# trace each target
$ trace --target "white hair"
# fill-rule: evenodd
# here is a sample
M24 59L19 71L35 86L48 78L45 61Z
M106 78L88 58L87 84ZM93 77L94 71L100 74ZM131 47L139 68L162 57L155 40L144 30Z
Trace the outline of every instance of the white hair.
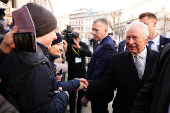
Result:
M142 22L133 22L128 25L127 26L125 31L125 35L126 33L130 28L135 27L141 27L142 29L141 33L143 30L143 36L146 40L149 36L149 27L145 24Z

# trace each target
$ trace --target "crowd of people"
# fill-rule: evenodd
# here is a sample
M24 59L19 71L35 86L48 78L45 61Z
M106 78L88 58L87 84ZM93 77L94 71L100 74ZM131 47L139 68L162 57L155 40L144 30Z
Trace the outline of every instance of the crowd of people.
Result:
M69 113L82 113L82 106L87 106L88 102L91 101L91 109L92 113L109 113L108 108L108 103L114 99L113 104L113 113L170 113L169 82L169 64L170 38L163 37L156 32L157 19L156 15L150 12L144 12L139 15L139 22L134 22L127 24L125 32L125 40L121 41L117 46L112 38L112 34L108 32L109 24L104 18L99 18L93 21L92 28L92 33L94 38L92 41L94 44L93 53L91 52L86 44L80 41L80 31L73 27L71 33L78 33L79 35L73 38L74 44L70 45L57 30L57 21L54 15L50 11L36 3L31 2L24 5L29 11L34 24L36 33L37 51L33 52L20 51L16 50L12 34L20 32L18 26L12 26L10 19L1 19L0 24L0 30L1 34L0 41L0 112L29 113L65 113L68 105L69 105ZM86 70L86 56L91 58ZM68 81L66 78L65 73L68 72ZM117 91L116 95L114 95L114 91Z

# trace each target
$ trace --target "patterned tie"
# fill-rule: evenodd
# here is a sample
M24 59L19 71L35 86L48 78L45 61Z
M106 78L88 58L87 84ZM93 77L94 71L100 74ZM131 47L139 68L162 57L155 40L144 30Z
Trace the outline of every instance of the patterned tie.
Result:
M142 78L142 68L141 70L142 66L137 55L134 56L135 60L135 63L137 70L140 81Z
M148 46L151 50L151 44L155 43L152 41L148 41L149 46Z

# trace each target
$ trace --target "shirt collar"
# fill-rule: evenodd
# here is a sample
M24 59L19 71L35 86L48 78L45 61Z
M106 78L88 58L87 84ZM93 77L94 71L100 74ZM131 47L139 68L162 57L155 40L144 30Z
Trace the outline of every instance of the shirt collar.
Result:
M100 43L108 34L101 40L96 42L99 44L100 44Z
M149 40L149 41L153 41L155 43L153 44L159 45L160 44L160 40L158 39L160 39L160 35L158 34L153 40Z
M144 59L145 57L146 59L147 53L146 45L144 49L141 53L138 54L139 57ZM132 53L133 58L136 54Z

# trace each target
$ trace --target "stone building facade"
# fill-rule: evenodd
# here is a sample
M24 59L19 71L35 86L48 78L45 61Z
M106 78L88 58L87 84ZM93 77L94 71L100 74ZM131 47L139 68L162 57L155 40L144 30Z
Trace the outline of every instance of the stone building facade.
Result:
M53 11L50 0L9 0L7 4L5 4L0 1L0 6L1 8L5 8L6 9L5 12L5 19L10 19L12 22L12 12L15 10L20 8L24 5L30 2L35 2L46 8L52 12L53 12Z

